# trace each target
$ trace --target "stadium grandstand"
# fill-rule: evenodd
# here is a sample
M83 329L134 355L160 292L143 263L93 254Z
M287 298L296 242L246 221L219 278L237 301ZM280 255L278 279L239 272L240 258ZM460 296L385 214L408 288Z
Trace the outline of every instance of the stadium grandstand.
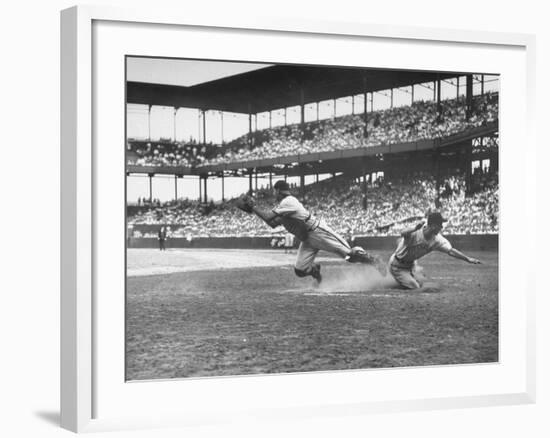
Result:
M399 71L358 68L270 65L258 69L189 86L127 81L127 131L126 166L128 179L148 177L149 190L136 200L128 199L127 216L131 238L155 237L159 226L168 226L170 237L188 241L195 238L246 237L267 237L282 230L272 231L260 222L232 207L232 198L240 193L228 190L227 180L239 179L247 182L241 191L253 191L260 204L270 205L274 203L270 188L277 179L289 180L298 196L310 210L326 219L327 223L342 234L357 236L395 236L403 226L424 216L430 210L439 209L450 219L444 230L449 234L498 234L498 77L476 73ZM153 191L154 178L174 178L172 199L157 199ZM209 194L209 183L220 182L218 197ZM181 190L183 179L196 185L196 190Z

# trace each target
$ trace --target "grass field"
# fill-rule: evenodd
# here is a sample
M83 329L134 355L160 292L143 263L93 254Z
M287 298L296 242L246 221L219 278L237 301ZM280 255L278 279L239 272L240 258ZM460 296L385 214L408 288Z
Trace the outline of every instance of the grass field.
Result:
M169 250L162 253L156 250L128 249L126 356L128 380L352 369L498 362L498 268L496 252L480 252L470 254L483 261L483 265L470 265L440 254L431 254L420 261L426 276L439 284L439 291L430 293L409 292L392 289L392 283L367 266L352 265L330 257L322 257L324 281L321 288L313 289L311 279L295 278L292 266L295 254L286 255L281 251L235 250Z

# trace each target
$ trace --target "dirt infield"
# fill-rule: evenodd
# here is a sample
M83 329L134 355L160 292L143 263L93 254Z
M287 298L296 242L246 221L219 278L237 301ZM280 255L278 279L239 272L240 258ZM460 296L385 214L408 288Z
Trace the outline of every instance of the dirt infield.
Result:
M391 289L392 280L381 278L372 268L349 264L334 258L323 258L324 283L320 289L313 288L311 280L297 278L291 269L295 254L286 254L282 251L174 250L163 253L153 250L130 250L128 254L128 267L132 274L127 283L126 351L128 380L314 371L451 364L498 362L498 268L496 252L471 253L483 261L483 265L470 265L440 254L432 254L422 259L426 276L439 284L439 293L409 292ZM146 275L151 272L166 272L161 275Z

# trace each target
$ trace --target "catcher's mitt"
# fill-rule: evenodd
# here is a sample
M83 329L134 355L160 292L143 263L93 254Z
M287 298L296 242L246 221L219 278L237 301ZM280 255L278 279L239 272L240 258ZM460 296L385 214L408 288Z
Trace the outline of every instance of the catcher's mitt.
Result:
M362 247L356 246L351 249L351 253L347 256L346 260L351 263L362 263L372 265L379 271L382 276L386 276L387 270L386 265L380 257L376 255L366 252Z
M255 204L254 199L249 196L243 196L240 198L236 200L235 206L241 210L247 213L251 213L253 212L253 208Z

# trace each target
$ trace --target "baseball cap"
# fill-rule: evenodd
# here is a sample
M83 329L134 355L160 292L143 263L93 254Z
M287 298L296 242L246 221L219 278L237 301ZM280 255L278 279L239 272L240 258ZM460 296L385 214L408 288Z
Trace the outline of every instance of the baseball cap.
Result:
M428 215L427 220L428 225L437 225L442 226L443 222L445 222L448 220L446 218L445 220L439 212L433 212Z
M290 188L287 182L283 180L279 180L274 184L274 188L277 190L282 191L289 191L290 189Z

